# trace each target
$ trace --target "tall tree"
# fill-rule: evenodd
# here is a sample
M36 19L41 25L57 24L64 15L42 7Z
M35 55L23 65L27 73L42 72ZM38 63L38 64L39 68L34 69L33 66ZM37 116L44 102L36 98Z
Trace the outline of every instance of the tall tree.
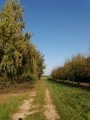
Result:
M30 43L31 34L25 33L23 33L23 29L25 26L25 24L23 20L23 7L21 7L19 1L17 0L6 0L5 6L2 9L0 13L0 73L4 76L6 76L12 80L19 79L23 77L33 75L31 74L35 75L35 72L39 66L37 65L37 61L41 60L39 59L41 58L37 58L37 53L39 54L37 50L31 42Z

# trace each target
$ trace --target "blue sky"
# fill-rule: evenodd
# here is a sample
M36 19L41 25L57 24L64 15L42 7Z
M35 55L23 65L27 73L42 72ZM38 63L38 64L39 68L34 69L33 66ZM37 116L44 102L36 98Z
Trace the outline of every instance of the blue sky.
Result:
M21 3L24 7L25 5L24 20L26 24L25 29L24 31L28 32L32 32L33 34L31 41L36 45L37 49L39 49L45 56L45 60L46 68L45 73L46 75L50 74L51 70L55 67L59 65L63 65L63 64L66 60L74 55L81 53L85 54L89 51L90 45L90 0L21 0ZM0 0L0 6L2 6L5 1L6 0Z

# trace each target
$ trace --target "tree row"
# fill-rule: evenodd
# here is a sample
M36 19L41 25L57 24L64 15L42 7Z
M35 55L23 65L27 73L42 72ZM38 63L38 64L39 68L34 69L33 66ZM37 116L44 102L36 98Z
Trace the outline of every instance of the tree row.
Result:
M52 78L55 80L61 80L59 79L65 80L69 80L73 82L78 82L79 85L81 81L83 83L89 83L90 85L90 56L87 56L87 57L81 54L79 54L66 61L64 65L61 67L59 67L55 69L54 68L51 74Z

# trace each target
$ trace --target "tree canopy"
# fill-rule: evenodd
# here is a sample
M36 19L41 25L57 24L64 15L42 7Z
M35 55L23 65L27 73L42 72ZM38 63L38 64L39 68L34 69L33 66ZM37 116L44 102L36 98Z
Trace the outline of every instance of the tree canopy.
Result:
M88 83L86 82L90 83L90 56L87 56L87 57L81 54L79 54L73 57L67 61L66 62L63 66L64 67L59 67L53 70L51 74L52 78L57 80L57 79L61 80L60 79L64 80L68 80L78 82L78 85L80 82L84 82Z
M43 72L44 66L44 57L36 48L31 42L30 39L32 35L31 33L24 33L23 30L25 28L25 24L23 20L23 14L24 10L22 6L21 6L19 1L17 0L6 0L6 2L2 9L0 13L0 75L6 77L10 80L13 81L13 80L20 81L25 79L28 80L28 79L30 80L38 78L40 78Z

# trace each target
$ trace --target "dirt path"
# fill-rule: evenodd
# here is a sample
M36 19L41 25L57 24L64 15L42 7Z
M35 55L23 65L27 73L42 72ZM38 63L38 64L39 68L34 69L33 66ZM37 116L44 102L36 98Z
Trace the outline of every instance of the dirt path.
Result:
M36 94L36 92L32 92L30 96L30 99L28 100L24 100L23 104L20 106L17 112L18 113L13 114L12 119L13 120L19 120L19 118L23 118L22 119L26 117L28 115L35 113L37 111L31 111L33 112L28 111L32 108L33 96L37 95Z
M39 115L40 110L39 112L37 108L39 106L35 105L34 107L33 102L35 98L34 96L36 96L36 92L32 92L30 95L30 99L26 100L24 100L23 104L19 107L18 111L14 114L13 113L12 120L19 120L21 117L22 119L25 118L26 116L36 113L37 111ZM45 104L42 106L44 115L45 116L47 120L61 120L61 119L55 109L55 107L52 103L51 97L50 96L49 89L47 88L45 88L45 97L44 101L45 99ZM34 108L36 109L31 109Z
M49 91L50 90L46 89L46 94L45 99L46 105L44 105L45 109L44 115L46 116L47 120L60 120L60 118L58 114L55 109L55 107L52 103L51 97L50 96Z

